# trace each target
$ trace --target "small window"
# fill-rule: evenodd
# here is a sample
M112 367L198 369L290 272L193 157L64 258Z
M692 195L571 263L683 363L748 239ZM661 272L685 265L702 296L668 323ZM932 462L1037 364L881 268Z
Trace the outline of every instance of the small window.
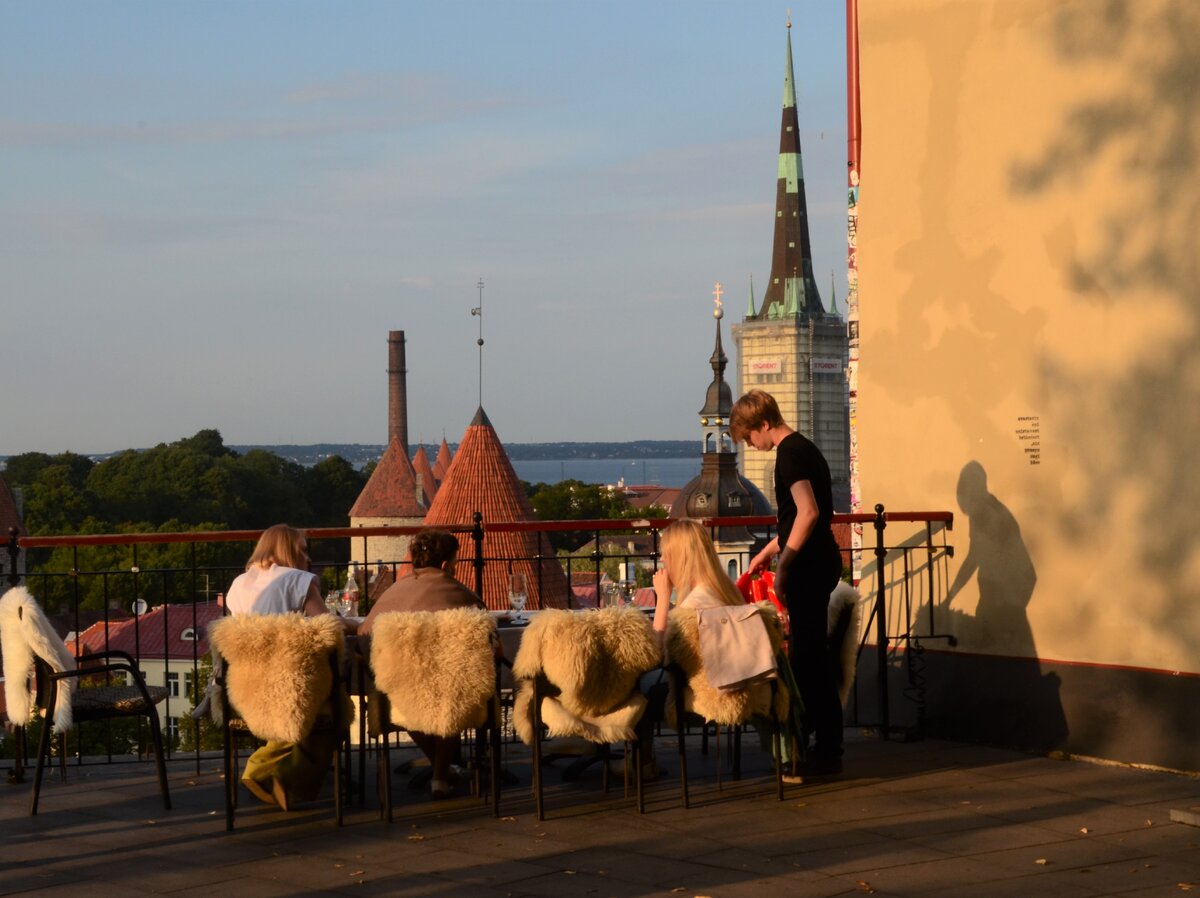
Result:
M165 684L171 697L179 697L179 676L177 672L167 672L165 675Z
M728 575L732 580L737 580L738 576L738 567L736 559L730 559L727 564L727 569Z
M195 629L191 627L183 629L180 638L183 641L196 641L197 637Z

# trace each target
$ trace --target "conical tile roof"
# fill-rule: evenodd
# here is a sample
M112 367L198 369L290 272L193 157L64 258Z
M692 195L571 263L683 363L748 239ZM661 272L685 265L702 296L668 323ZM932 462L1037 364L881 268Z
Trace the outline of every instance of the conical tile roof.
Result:
M412 466L415 474L419 477L420 483L426 498L426 506L430 505L438 490L439 479L435 475L423 445L418 448L412 460Z
M533 521L535 517L527 497L507 455L484 410L480 407L467 429L425 520L427 526L472 525L475 512L481 512L485 531L484 546L485 558L483 599L487 607L498 610L507 608L507 586L509 570L525 572L528 585L528 608L566 607L568 593L566 577L547 542L542 543L540 552L551 556L538 563L539 545L537 533L487 532L488 522ZM473 562L475 555L474 541L461 535L456 577L472 589L475 585Z
M452 456L446 439L443 437L439 450L432 466L434 475L437 479L439 486L446 476L452 463Z
M426 507L417 498L414 472L405 450L397 438L393 438L387 449L349 513L350 518L422 518L426 512Z

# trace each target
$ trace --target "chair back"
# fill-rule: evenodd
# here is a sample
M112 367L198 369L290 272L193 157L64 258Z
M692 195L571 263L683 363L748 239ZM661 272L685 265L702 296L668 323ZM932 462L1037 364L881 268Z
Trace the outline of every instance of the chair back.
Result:
M298 614L264 615L247 614L222 618L209 625L210 646L224 661L225 693L229 704L254 735L269 740L299 742L310 732L322 705L331 695L337 673L343 666L345 646L341 622L330 615L304 616Z
M787 716L788 694L786 689L771 689L769 682L756 682L741 688L725 689L715 687L705 669L697 610L688 608L675 608L668 617L667 648L670 661L682 672L684 684L683 707L709 721L724 725L747 723L754 714L771 715L773 694L776 714L782 719ZM783 629L778 615L769 603L760 603L754 607L761 609L757 616L763 623L774 654L778 656L783 648ZM667 704L669 722L674 725L673 715L675 702L671 699Z
M26 726L36 707L43 707L48 696L44 695L44 677L40 689L31 689L29 673L39 659L51 670L59 673L76 668L75 659L48 620L37 602L26 588L18 586L7 591L0 599L0 649L3 655L6 709L9 721L16 726ZM72 697L75 683L73 678L58 681L54 726L56 731L63 732L72 727Z
M386 697L386 703L371 702L372 707L388 706L387 720L371 719L373 736L386 729L387 724L432 735L449 737L484 724L496 692L495 621L486 610L468 607L440 611L396 612L379 615L371 629L370 663L376 689Z
M528 743L532 740L532 698L534 678L542 678L552 695L542 707L543 719L554 735L576 735L602 743L629 739L645 705L645 699L634 691L640 675L659 665L661 657L648 616L637 608L609 607L581 612L543 609L525 630L513 667L513 676L522 682L514 710L514 722L519 736Z

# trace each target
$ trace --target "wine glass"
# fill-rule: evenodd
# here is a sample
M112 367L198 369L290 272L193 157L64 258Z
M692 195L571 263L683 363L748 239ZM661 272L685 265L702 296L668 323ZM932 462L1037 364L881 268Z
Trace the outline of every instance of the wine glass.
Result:
M527 600L527 591L525 573L515 572L510 574L508 600L514 612L510 619L514 622L519 623L524 621L523 611Z
M325 605L328 612L332 614L340 614L341 604L341 600L340 593L336 590L330 590L325 599Z
M635 580L631 579L623 579L618 582L618 587L621 598L621 603L625 606L631 606L637 591L637 585Z

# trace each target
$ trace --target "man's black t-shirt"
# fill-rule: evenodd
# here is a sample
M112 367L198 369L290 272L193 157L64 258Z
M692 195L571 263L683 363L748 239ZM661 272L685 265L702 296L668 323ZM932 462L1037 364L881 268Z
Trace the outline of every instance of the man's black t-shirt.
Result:
M800 481L809 480L818 508L818 519L809 537L800 550L797 562L804 564L819 563L830 559L830 552L839 553L830 527L833 512L830 468L817 446L799 432L792 432L776 446L775 487L778 512L780 548L785 546L797 515L797 509L791 493L791 486Z

